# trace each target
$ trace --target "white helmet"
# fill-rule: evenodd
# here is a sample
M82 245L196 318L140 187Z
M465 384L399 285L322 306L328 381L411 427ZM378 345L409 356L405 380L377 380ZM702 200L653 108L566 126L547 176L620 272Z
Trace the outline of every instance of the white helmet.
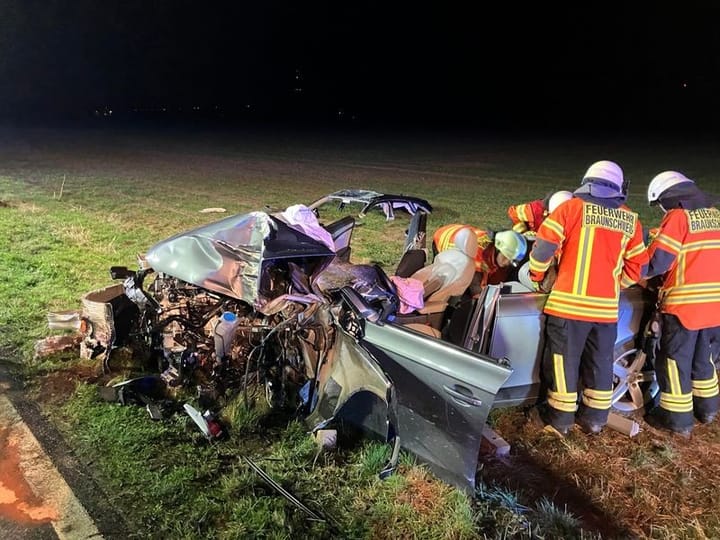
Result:
M548 212L551 213L559 206L564 202L573 198L573 193L569 191L564 190L555 192L549 199L548 204Z
M591 184L593 186L587 190L591 195L603 198L607 198L620 195L624 195L626 187L623 172L619 165L612 161L602 160L594 163L589 167L582 179L581 185Z
M513 266L516 266L525 256L527 252L527 241L525 237L513 230L504 230L496 233L494 240L494 245L500 253L510 260Z
M675 171L666 171L661 173L660 173L653 178L648 187L648 201L650 205L657 203L661 195L670 188L676 185L687 182L694 183L694 181Z

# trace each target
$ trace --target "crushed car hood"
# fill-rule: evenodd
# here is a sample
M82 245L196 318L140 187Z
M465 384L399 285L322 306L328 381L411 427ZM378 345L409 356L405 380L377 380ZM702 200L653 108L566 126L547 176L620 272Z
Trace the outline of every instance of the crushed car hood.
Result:
M335 255L331 249L300 231L292 228L276 217L262 212L252 212L247 214L240 214L175 235L152 246L146 253L146 260L155 271L162 272L187 282L252 304L261 299L260 291L262 270L266 262L286 259L317 258L319 266L323 267L330 262Z

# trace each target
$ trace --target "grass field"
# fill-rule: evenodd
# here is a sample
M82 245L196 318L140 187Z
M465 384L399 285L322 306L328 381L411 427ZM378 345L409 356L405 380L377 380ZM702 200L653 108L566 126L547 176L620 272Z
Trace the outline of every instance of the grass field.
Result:
M311 201L331 191L351 187L426 197L435 207L428 229L455 221L493 229L507 226L506 207L564 188L574 188L590 162L608 158L620 163L631 182L629 203L648 227L659 224L660 215L646 206L645 191L651 176L664 169L680 169L710 192L720 193L720 152L715 142L647 138L498 137L319 134L295 132L238 133L97 131L0 130L0 350L2 359L19 365L30 379L30 389L125 518L125 535L140 538L587 538L599 537L720 538L720 426L700 426L689 443L647 427L633 440L611 431L593 439L576 433L561 441L548 436L529 421L523 410L494 411L492 424L514 447L508 461L484 463L475 500L437 481L405 455L399 474L384 482L376 478L388 448L371 442L352 442L335 453L316 456L316 446L297 423L239 405L232 410L232 438L211 447L186 428L184 418L154 424L141 408L117 407L99 401L96 390L97 366L68 358L32 362L33 343L47 334L47 311L78 308L81 294L108 284L110 265L134 266L136 255L163 237L215 219L198 211L207 207L223 207L232 213ZM370 215L354 233L353 262L377 261L390 271L399 258L403 231L399 223L387 228L381 217ZM249 456L327 521L312 522L257 478L239 457Z

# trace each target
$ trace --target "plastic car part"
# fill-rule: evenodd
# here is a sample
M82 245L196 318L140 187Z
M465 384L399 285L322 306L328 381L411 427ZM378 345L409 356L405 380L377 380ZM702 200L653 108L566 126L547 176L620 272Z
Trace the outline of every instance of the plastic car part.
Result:
M208 411L202 414L196 409L186 402L183 407L194 423L198 426L205 437L210 441L220 437L224 432L214 415Z

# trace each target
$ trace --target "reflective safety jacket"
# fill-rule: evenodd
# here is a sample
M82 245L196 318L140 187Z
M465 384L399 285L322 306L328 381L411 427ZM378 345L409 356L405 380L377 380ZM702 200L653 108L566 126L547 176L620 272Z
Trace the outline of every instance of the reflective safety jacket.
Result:
M531 231L536 232L539 228L546 216L543 200L539 199L526 203L508 207L507 214L513 224L513 228L516 232L523 233L527 231Z
M508 274L508 269L498 267L496 261L496 249L490 232L469 225L457 224L450 224L439 228L433 235L433 242L438 252L442 251L455 246L453 242L456 235L462 228L469 228L474 231L478 239L478 251L475 258L475 265L476 271L483 274L480 284L482 286L489 284L497 284L505 281Z
M625 205L613 209L576 197L561 205L545 219L537 234L537 240L530 258L530 272L536 276L542 276L553 261L552 253L545 261L535 258L538 243L546 242L555 247L555 255L561 251L559 259L557 277L544 308L545 313L564 318L594 322L616 322L618 318L618 308L620 288L630 286L642 278L643 268L648 262L648 254L643 240L642 229L638 216Z
M684 327L690 330L696 330L720 326L720 210L712 207L692 210L686 210L678 208L669 210L661 222L659 232L650 245L651 268L654 262L664 258L670 261L660 289L661 311L677 316Z

